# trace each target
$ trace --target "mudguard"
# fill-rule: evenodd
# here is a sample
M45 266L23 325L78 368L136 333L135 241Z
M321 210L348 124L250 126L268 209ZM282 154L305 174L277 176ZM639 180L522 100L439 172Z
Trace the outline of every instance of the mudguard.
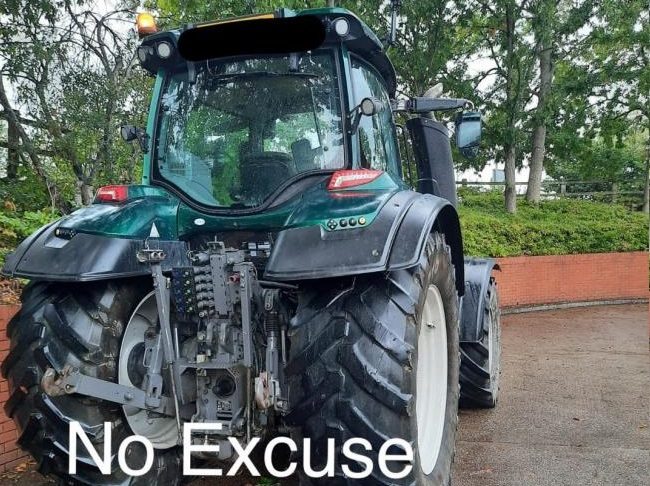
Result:
M52 281L86 281L137 276L150 274L149 266L137 262L136 253L144 247L147 240L150 247L162 249L168 255L162 267L181 266L186 263L186 244L177 239L175 218L178 201L166 196L151 196L137 199L121 205L97 204L82 208L67 216L38 230L22 242L15 251L7 255L2 273L9 276ZM148 239L154 224L160 237Z
M483 326L485 299L490 282L491 274L493 269L500 269L494 259L465 258L465 293L462 300L461 314L460 337L460 342L476 342L480 339Z
M366 227L330 232L319 226L312 226L287 229L279 233L265 271L265 278L280 281L294 281L348 276L407 268L416 264L422 252L429 233L434 229L443 233L451 249L459 295L464 291L464 272L462 242L457 212L448 200L432 195L425 195L410 191L400 191L387 201L372 224Z
M88 281L139 276L152 274L149 266L138 261L136 255L139 250L145 247L145 240L109 237L83 233L79 233L70 238L61 238L55 234L59 224L54 223L39 230L20 244L14 252L7 255L2 273L8 276L38 280L57 281ZM185 242L156 240L148 240L149 247L162 249L168 255L163 264L164 269L187 265L186 254L187 249Z

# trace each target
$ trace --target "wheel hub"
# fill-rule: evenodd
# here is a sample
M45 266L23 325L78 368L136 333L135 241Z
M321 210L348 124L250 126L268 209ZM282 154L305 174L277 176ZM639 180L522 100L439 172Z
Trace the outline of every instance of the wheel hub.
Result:
M120 349L118 373L118 384L141 388L146 371L144 364L145 334L150 328L158 327L158 316L155 295L152 291L139 304L130 319L125 329ZM178 435L176 423L174 417L161 416L132 406L124 405L123 409L127 423L135 434L146 437L156 449L167 449L177 445ZM164 382L164 387L169 387L168 383Z

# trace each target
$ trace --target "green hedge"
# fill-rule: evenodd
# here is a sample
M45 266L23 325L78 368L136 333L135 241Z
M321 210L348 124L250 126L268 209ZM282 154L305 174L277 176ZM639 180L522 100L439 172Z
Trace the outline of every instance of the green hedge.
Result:
M10 209L0 210L0 267L4 262L4 258L7 253L11 251L24 239L42 226L58 218L58 214L49 210L39 211L27 211L21 212Z
M503 195L498 192L479 193L471 190L462 190L460 194L460 204L459 208L465 251L468 255L501 257L507 256L565 254L636 251L648 249L648 217L642 213L631 211L622 206L581 200L563 199L544 201L537 206L532 205L523 200L518 200L518 211L514 214L508 214L503 208Z

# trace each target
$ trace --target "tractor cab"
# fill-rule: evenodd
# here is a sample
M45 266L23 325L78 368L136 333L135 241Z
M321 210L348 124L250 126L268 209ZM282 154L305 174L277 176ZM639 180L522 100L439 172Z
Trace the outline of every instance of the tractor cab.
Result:
M376 36L354 15L343 9L306 10L299 13L284 9L272 14L189 26L176 31L148 34L137 51L140 62L156 79L148 130L152 141L145 167L145 182L164 187L191 206L210 212L257 212L272 204L290 187L298 184L302 189L336 171L359 169L373 172L357 173L358 182L367 182L381 171L400 181L400 164L391 106L396 86L395 73Z

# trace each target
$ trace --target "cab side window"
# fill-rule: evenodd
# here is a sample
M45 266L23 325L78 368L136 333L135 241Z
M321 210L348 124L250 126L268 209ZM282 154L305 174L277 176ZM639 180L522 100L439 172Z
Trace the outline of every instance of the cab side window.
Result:
M389 98L382 81L372 68L354 57L351 64L352 70L352 80L355 104L359 104L366 97L374 98L380 101L377 114L371 117L365 116L361 118L358 130L358 135L360 146L362 168L377 169L399 174L398 166L399 162L395 136L395 132Z

